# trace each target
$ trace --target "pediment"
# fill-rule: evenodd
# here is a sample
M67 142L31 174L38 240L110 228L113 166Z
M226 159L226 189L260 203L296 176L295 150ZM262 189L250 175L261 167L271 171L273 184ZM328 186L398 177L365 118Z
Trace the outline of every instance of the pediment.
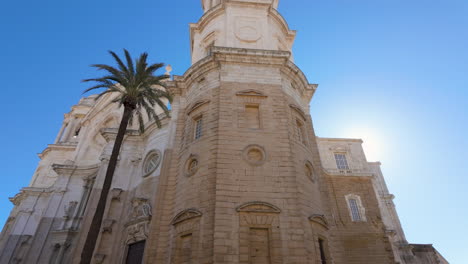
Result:
M182 211L175 216L172 221L172 225L176 225L182 222L202 216L202 213L196 209L195 208L191 208L183 211Z
M309 219L310 221L320 225L327 229L329 229L327 220L326 219L324 215L318 214L314 214L309 217Z
M307 120L306 115L302 109L296 105L292 104L288 105L299 114L303 119L305 121Z
M194 111L204 105L209 103L211 101L209 100L202 100L198 101L192 105L189 109L187 113L187 115L189 115Z
M237 212L247 212L266 213L280 213L281 211L278 207L266 202L256 201L251 201L253 202L249 202L245 203L238 207L236 209Z
M236 93L237 96L246 96L257 97L261 97L266 98L267 96L265 94L255 90L245 90Z

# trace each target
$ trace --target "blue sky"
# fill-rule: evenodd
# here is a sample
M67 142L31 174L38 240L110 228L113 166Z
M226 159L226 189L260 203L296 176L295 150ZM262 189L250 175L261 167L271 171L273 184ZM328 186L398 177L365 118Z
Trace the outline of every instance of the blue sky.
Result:
M468 1L464 0L353 0L282 0L279 10L288 21L291 29L298 30L294 51L296 64L304 71L310 82L321 84L311 104L311 112L317 135L323 137L359 137L365 140L364 146L370 161L381 161L383 172L391 192L396 195L395 203L408 239L411 243L432 243L452 263L468 263L466 254L468 211L466 192L468 185L467 139L468 121ZM120 51L125 47L135 54L148 51L151 61L172 64L175 74L181 75L190 65L188 23L197 21L201 14L200 1L121 0L43 1L20 1L3 1L0 5L0 75L2 82L3 127L0 131L0 139L4 150L0 155L0 166L2 170L0 190L0 223L4 223L13 205L6 199L28 184L39 160L36 154L52 143L61 125L63 116L79 99L86 86L80 80L98 75L89 65L93 63L113 63L106 50Z

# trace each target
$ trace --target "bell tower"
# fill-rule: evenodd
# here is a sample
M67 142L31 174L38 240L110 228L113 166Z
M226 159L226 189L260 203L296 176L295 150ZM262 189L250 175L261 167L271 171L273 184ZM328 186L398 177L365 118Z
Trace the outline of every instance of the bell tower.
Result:
M276 9L278 0L202 0L204 13L198 22L190 25L192 65L183 76L175 76L170 88L175 95L173 117L176 134L165 171L161 177L162 184L157 192L163 195L155 201L156 214L151 224L145 263L166 263L169 258L175 263L215 263L219 264L276 263L290 263L303 264L317 262L322 258L330 259L319 252L319 236L324 246L328 238L327 225L324 217L326 208L322 203L320 186L321 164L308 106L317 86L309 83L304 75L292 61L292 48L296 32L289 29L285 20Z
M203 17L196 23L190 25L191 41L192 64L209 55L211 47L216 46L221 47L287 51L291 52L295 37L295 31L289 29L286 22L276 9L278 5L278 0L202 0L202 5L204 12Z

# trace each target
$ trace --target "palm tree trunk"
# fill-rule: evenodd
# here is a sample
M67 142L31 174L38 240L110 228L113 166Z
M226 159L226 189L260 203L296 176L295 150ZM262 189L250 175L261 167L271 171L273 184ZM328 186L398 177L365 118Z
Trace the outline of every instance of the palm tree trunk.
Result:
M124 111L119 128L115 141L110 159L108 165L104 182L98 203L96 210L93 217L92 221L86 240L83 250L81 254L81 264L90 264L91 262L97 239L100 232L100 229L106 205L108 195L112 182L113 177L117 163L118 157L123 141L129 121L129 119L134 109L130 106L124 105Z

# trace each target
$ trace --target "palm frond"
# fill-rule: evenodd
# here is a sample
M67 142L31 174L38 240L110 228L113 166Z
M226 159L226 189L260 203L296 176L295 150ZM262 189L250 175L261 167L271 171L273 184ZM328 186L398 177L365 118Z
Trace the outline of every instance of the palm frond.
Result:
M111 55L116 61L121 71L128 74L129 72L128 68L127 67L122 61L116 53L112 51L109 51L109 52Z
M136 75L135 74L135 70L134 66L133 61L129 52L127 51L129 50L124 49L124 53L126 58L127 63L127 67L132 76Z
M138 121L140 133L144 133L145 127L143 113L147 116L149 120L155 120L156 124L161 128L161 121L156 111L156 107L160 107L169 118L170 112L163 98L172 103L172 96L166 86L166 80L170 77L167 75L155 75L155 72L163 67L164 63L157 63L148 65L147 61L148 55L146 51L133 61L129 52L124 48L125 63L115 52L109 51L110 55L116 60L117 67L101 64L96 64L90 65L100 70L105 70L107 74L98 78L91 78L83 80L83 82L95 82L95 85L85 90L84 93L99 89L106 89L97 95L96 100L107 94L114 93L119 94L108 104L117 103L119 107L125 106L133 109L133 113L130 117L130 125L133 125L134 121Z

